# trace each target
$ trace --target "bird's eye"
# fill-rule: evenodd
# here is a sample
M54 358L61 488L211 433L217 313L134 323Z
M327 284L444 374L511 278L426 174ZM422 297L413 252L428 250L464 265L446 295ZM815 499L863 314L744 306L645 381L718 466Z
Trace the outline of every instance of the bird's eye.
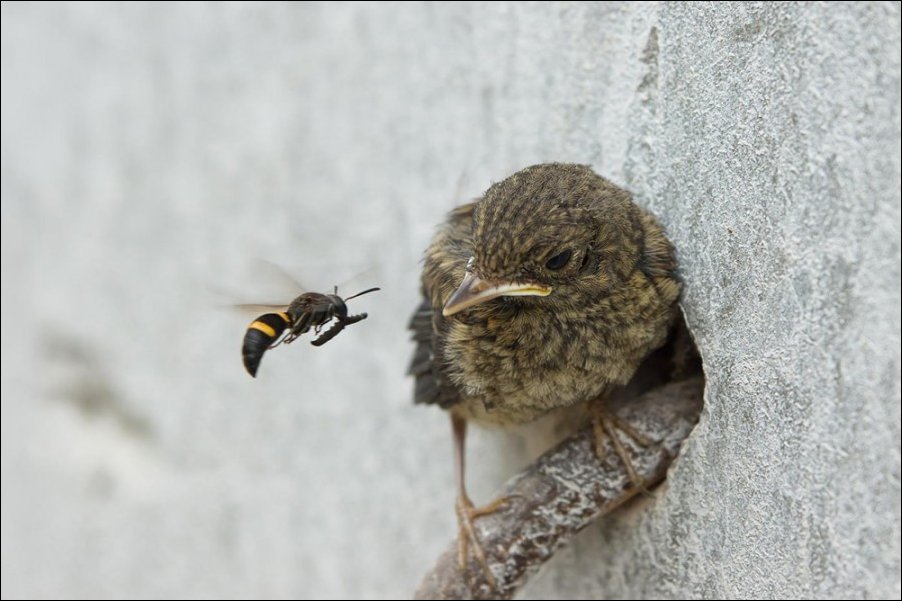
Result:
M546 262L545 267L550 270L555 271L562 269L569 261L572 255L571 250L566 250L552 257Z

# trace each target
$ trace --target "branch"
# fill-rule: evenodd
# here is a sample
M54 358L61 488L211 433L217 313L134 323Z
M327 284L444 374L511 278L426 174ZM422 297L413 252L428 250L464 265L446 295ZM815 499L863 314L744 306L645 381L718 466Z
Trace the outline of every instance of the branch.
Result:
M415 599L508 599L563 545L578 532L600 516L611 511L632 497L660 482L697 420L702 404L703 378L698 377L662 386L620 406L616 413L651 439L660 441L659 446L644 448L625 435L620 438L631 455L633 466L643 485L637 487L631 483L609 440L605 438L605 461L599 461L595 454L591 428L584 428L548 452L505 485L502 496L511 497L505 508L476 520L475 525L497 585L496 591L490 587L478 563L471 556L465 574L459 566L456 541L452 543L423 581L415 595Z

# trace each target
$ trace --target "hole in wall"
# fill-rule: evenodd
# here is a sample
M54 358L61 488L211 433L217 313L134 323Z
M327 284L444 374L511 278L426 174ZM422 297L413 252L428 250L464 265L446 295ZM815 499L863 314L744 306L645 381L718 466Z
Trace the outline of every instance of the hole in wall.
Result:
M664 345L649 355L637 370L622 396L624 398L635 398L655 388L671 383L697 378L704 380L704 372L701 357L685 318L685 315L681 308L677 321ZM700 401L699 412L702 404Z

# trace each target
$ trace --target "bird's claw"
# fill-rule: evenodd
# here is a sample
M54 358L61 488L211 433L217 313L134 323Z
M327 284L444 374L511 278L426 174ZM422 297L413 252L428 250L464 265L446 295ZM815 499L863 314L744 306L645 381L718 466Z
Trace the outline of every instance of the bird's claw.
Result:
M460 568L465 576L468 572L468 562L469 548L472 544L474 556L481 567L486 581L492 590L497 590L497 583L493 574L489 567L487 557L477 534L473 523L475 519L493 513L506 506L509 501L509 497L501 497L482 507L477 508L467 496L461 496L456 503L456 512L459 526L458 543L458 559Z
M594 433L594 443L596 455L601 462L606 458L604 443L605 438L609 438L615 452L622 463L632 484L636 487L645 489L645 483L638 477L629 454L617 433L618 430L624 433L642 447L648 448L659 444L637 430L628 422L599 404L596 406L592 421Z

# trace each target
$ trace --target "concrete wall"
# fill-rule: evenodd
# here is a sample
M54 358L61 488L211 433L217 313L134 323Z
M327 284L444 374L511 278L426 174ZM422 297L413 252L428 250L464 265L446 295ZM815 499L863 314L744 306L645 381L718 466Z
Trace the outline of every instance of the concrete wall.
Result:
M665 490L580 535L526 590L526 597L900 596L900 10L897 2L812 5L621 3L330 5L40 5L2 4L2 593L27 597L387 597L408 595L455 531L449 428L441 411L410 406L405 321L416 302L419 255L445 210L522 166L543 160L582 161L629 188L666 223L680 252L686 284L685 307L707 365L707 408ZM222 301L270 301L256 258L275 260L320 291L350 278L344 291L380 284L385 291L353 302L372 316L319 350L302 343L270 352L256 381L242 371L238 350L246 318L215 309ZM496 432L473 435L470 481L480 501L528 460L527 444Z

